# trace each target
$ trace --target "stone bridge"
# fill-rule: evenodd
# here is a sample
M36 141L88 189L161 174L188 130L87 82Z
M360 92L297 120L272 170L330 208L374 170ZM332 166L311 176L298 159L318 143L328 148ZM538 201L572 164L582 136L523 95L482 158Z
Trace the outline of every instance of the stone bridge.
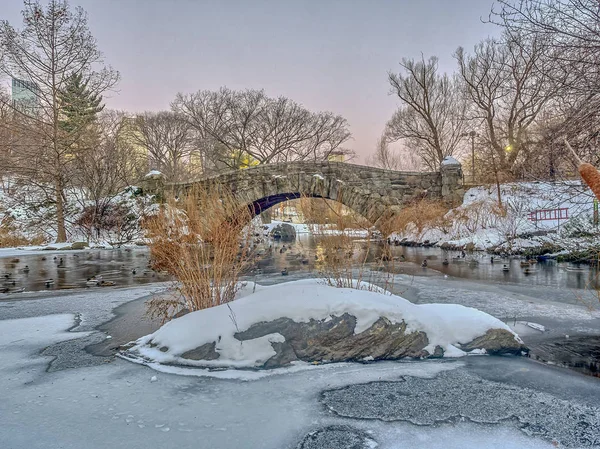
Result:
M357 212L376 225L382 217L399 213L403 205L420 198L443 200L450 205L460 203L463 197L462 172L460 163L450 157L443 162L440 172L408 172L394 171L340 162L293 162L277 164L266 164L242 170L237 170L187 183L163 183L160 175L148 175L143 184L143 190L148 193L171 194L178 196L185 195L195 187L224 186L230 189L236 199L248 205L257 214L279 203L304 196L326 198L339 202Z

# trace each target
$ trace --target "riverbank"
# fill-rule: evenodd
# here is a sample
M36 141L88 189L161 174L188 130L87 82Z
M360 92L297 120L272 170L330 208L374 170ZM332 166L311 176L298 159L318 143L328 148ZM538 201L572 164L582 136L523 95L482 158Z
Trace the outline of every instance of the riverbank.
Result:
M597 260L597 255L600 250L600 229L594 221L594 197L591 191L579 181L559 182L528 182L501 184L499 201L496 186L482 186L469 189L464 196L462 204L419 228L411 222L405 229L390 235L390 241L405 246L436 246L448 250L485 251L495 254L539 256L544 255L566 261L577 260Z

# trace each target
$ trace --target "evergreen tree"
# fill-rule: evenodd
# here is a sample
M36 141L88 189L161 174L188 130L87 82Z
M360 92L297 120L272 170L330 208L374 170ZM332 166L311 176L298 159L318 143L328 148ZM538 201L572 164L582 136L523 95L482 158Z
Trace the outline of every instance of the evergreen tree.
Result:
M91 126L96 120L97 114L105 108L102 102L102 96L88 89L88 81L84 80L82 74L73 73L68 78L63 89L59 90L58 97L60 108L59 128L68 135L67 140L73 144L77 144L81 137L90 131Z
M35 87L36 105L35 114L23 114L27 124L27 136L32 144L19 147L18 157L13 158L12 168L14 172L33 181L44 188L46 195L55 203L54 225L57 243L67 240L65 213L65 191L73 181L72 167L74 148L84 148L82 144L72 145L73 137L78 137L78 131L69 135L68 130L85 130L92 120L100 106L99 96L118 82L120 74L104 64L104 59L87 24L87 15L81 7L70 8L66 0L40 0L23 0L23 24L21 29L16 29L7 20L0 20L0 75L25 80ZM79 87L88 92L83 108L66 87L68 79L75 85L75 80L71 80L73 73L80 74ZM82 115L74 111L85 111ZM93 144L84 146L93 148Z

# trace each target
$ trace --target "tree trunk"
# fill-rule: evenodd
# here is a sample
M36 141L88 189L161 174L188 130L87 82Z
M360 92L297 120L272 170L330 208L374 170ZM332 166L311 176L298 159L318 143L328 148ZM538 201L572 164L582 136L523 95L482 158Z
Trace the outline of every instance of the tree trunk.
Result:
M56 197L56 209L57 231L57 236L56 243L66 242L66 237L65 220L64 213L63 190L62 181L59 177L56 181L55 191Z

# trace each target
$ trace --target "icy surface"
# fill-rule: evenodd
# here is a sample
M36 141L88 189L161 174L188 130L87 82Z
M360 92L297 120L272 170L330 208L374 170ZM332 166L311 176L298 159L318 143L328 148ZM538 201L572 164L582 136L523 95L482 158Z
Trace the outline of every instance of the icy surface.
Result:
M600 409L559 399L549 394L488 381L459 370L439 374L435 379L426 381L413 377L406 377L400 382L378 382L351 386L324 392L321 400L329 409L342 416L352 418L407 421L419 425L433 425L440 422L452 422L465 418L478 423L496 423L517 418L517 426L528 435L541 436L550 441L555 441L567 447L579 448L586 447L598 447L600 443ZM454 405L450 408L445 406L449 401ZM494 398L494 400L481 400L484 398Z
M499 386L475 399L474 407L483 402L504 404L511 386L532 391L532 402L540 398L539 392L569 403L578 411L587 410L582 404L592 405L600 403L600 389L596 380L537 364L525 359L473 357L457 360L324 365L282 375L278 374L248 382L226 379L202 378L160 373L146 367L111 358L99 365L46 373L47 365L66 344L79 342L95 335L104 338L102 333L86 334L111 316L112 307L150 292L152 288L114 289L27 300L0 302L0 442L0 446L13 449L99 448L130 449L157 447L236 449L243 448L296 449L310 433L318 432L322 448L347 449L327 437L332 426L349 426L376 443L378 449L550 449L556 447L547 439L529 436L517 430L520 425L515 419L496 424L480 424L469 421L443 422L433 426L417 426L405 421L348 419L335 415L319 403L320 392L358 384L412 379L416 390L432 393L447 400L439 405L442 410L459 410L448 391L435 377L445 378L448 372L467 372L476 389L480 382ZM505 295L496 287L474 284L470 292L468 286L431 279L406 281L405 288L440 299L458 301L467 294L468 303L493 294L491 300L499 310L528 304L525 293ZM87 317L81 328L87 332L65 332L77 323L77 316ZM560 315L560 305L568 307L570 317L578 307L556 303L554 311ZM439 388L428 387L428 381L418 382L415 378L432 379ZM84 358L83 343L71 356ZM53 354L50 358L38 356L41 350ZM548 405L540 402L538 406L544 411Z
M261 366L276 353L270 343L286 341L279 333L241 342L234 334L247 330L254 324L273 321L284 316L296 322L307 322L311 320L324 320L331 316L341 316L346 313L356 317L355 334L359 334L372 326L382 316L394 323L406 322L408 333L422 331L427 334L429 344L426 349L432 354L438 345L443 348L447 357L458 357L466 354L454 346L458 343L465 344L484 334L490 329L503 329L511 331L505 323L481 311L454 304L432 304L416 305L398 296L371 291L331 287L316 279L308 279L269 286L257 285L255 293L249 294L255 289L249 285L242 292L242 298L227 304L191 313L169 322L154 333L138 340L137 345L130 350L153 362L172 364L177 363L190 365L240 368ZM215 360L194 361L179 357L184 353L214 341L220 357Z
M32 317L50 314L75 313L78 320L75 331L87 331L104 322L110 320L113 316L112 310L116 307L127 302L146 296L166 290L169 284L161 283L132 288L110 289L78 292L56 296L56 292L42 295L37 299L22 300L24 299L0 301L0 319Z

